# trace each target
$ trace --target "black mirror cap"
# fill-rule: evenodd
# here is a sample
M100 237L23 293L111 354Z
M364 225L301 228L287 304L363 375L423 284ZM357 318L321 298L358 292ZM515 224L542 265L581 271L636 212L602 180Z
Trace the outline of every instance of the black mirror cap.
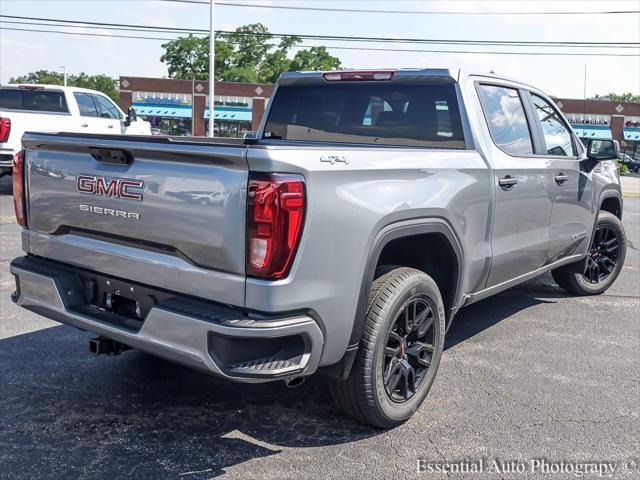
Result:
M611 139L604 140L594 139L590 139L587 146L587 155L589 159L598 162L608 160L617 160L620 154L620 150L619 141Z
M137 115L135 110L133 107L129 107L128 112L125 119L124 120L124 125L127 127L131 125L131 123L137 120Z

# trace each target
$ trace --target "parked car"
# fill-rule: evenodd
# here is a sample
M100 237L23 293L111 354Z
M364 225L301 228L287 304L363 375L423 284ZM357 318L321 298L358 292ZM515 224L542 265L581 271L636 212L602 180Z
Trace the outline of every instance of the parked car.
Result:
M97 134L151 135L150 124L137 118L133 109L126 116L119 107L105 95L97 91L79 88L48 85L0 85L0 176L11 172L13 156L21 149L21 138L25 131L48 132L77 132Z
M627 154L621 154L619 158L619 162L626 166L631 172L636 173L640 173L640 160L635 159Z
M315 372L327 376L336 404L356 419L378 427L392 427L410 418L428 394L441 360L446 333L458 310L550 270L559 286L576 295L596 295L608 289L619 275L626 255L625 233L621 223L623 205L616 162L618 142L602 140L583 146L551 99L537 88L498 76L437 69L287 73L281 78L255 138L222 140L26 133L15 179L14 198L26 255L10 262L17 286L12 298L22 307L98 335L89 344L93 353L117 353L132 347L237 382L285 381L291 387ZM53 161L72 176L61 178L33 173L37 167L46 170ZM201 195L206 184L214 202L194 202L193 191Z

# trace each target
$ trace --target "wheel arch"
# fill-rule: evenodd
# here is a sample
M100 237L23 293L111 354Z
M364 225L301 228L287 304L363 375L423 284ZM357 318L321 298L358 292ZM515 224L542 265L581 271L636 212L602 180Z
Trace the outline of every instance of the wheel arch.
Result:
M369 249L361 282L356 311L348 344L344 357L339 363L334 366L328 367L326 373L334 377L346 378L349 374L357 352L364 325L369 291L374 279L376 269L385 247L394 241L424 235L441 235L454 256L456 265L453 286L453 292L448 303L445 305L448 325L455 314L460 303L462 289L464 258L463 246L451 225L444 218L422 218L413 220L395 222L382 228L376 236Z
M616 189L608 189L601 193L598 205L598 212L602 210L608 211L613 214L617 216L620 220L622 219L623 207L622 194Z

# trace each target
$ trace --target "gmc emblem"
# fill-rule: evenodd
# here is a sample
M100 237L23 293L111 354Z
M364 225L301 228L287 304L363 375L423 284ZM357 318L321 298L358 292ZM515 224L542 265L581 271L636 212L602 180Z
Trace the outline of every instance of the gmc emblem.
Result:
M132 191L132 189L142 189L144 185L143 180L133 180L114 177L107 181L105 177L92 175L78 175L76 181L76 187L78 192L139 201L143 201L143 196L141 191Z

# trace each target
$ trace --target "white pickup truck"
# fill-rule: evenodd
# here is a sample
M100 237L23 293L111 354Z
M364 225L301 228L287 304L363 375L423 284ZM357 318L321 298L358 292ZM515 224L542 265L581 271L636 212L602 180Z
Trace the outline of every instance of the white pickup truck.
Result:
M50 85L0 85L0 177L11 172L13 156L21 149L21 140L25 131L49 133L63 132L103 134L151 135L150 123L137 118L133 109L126 114L109 98L100 92L81 88Z

